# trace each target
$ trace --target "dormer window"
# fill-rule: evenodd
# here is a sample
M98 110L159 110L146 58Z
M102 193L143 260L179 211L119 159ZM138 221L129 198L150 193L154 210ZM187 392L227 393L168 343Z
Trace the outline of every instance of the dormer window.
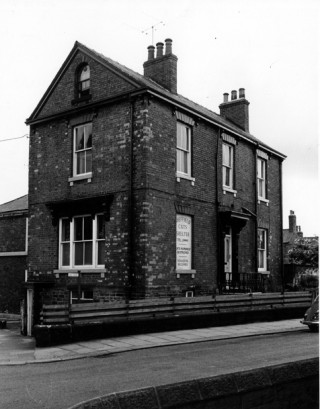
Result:
M89 95L90 91L90 68L88 64L82 66L79 71L78 74L78 98L80 98L84 96Z

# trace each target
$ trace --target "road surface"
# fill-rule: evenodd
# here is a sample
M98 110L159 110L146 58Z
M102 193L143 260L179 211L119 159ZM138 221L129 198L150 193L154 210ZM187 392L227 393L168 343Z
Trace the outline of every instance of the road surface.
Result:
M0 366L0 409L33 409L37 408L54 409L67 408L79 402L110 393L117 392L211 376L316 357L318 356L318 334L312 333L307 330L271 335L265 335L227 340L211 341L134 351L101 357L43 364L33 364L14 366Z

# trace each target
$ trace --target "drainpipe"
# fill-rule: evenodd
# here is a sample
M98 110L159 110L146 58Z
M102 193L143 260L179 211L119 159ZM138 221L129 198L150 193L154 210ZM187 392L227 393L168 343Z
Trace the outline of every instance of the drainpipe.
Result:
M255 250L255 258L254 267L256 272L258 273L258 247L257 249L258 243L257 235L258 227L258 198L257 171L257 153L256 149L254 153L255 155L255 162L254 175L255 199L254 197L255 203L255 212L256 216L255 221L255 236L254 240Z
M280 268L282 284L282 294L284 293L285 289L284 264L283 266L283 209L282 188L282 161L280 161L279 165L280 193L280 224L281 228L280 235L280 249L281 253L280 257L281 263Z
M134 210L134 178L133 180L134 162L133 142L134 134L134 101L130 98L130 155L129 178L129 184L128 211L128 257L129 263L128 280L126 286L126 301L130 300L132 296L132 292L134 284L135 262L134 234L134 219L135 215Z
M220 294L222 293L221 282L221 275L222 277L221 270L222 266L221 265L221 224L219 214L219 181L218 170L219 148L219 143L221 136L221 130L219 127L218 133L216 151L216 167L215 165L216 173L216 206L217 228L217 281L218 289Z

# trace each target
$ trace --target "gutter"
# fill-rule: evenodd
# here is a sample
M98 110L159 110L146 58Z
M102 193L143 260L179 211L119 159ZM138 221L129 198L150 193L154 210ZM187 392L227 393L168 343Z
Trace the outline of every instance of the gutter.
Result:
M129 166L130 170L129 179L129 186L128 209L128 218L129 236L128 251L129 249L128 258L129 259L128 284L126 294L127 300L130 300L132 295L132 291L134 287L135 267L135 246L134 233L135 221L134 198L134 181L133 177L134 173L134 140L133 142L134 134L134 101L130 98L130 149L130 162Z
M208 122L224 129L245 140L258 147L261 146L265 150L285 160L286 156L280 153L276 151L271 148L269 148L260 142L256 142L240 133L225 125L221 123L196 112L198 118L200 118ZM195 110L193 110L180 103L180 104L175 101L147 89L147 92L154 96L158 97L167 102L171 104L173 103L176 107L179 107L186 111L191 115L195 115Z
M147 86L136 91L123 93L111 98L104 99L78 107L45 117L44 118L34 119L29 118L25 121L26 125L33 125L49 121L61 117L78 113L87 110L91 108L95 108L101 105L109 104L123 100L145 93L147 93L185 111L194 116L196 114L197 117L216 126L217 126L254 145L258 148L260 147L270 153L279 157L283 160L287 157L286 156L262 144L258 141L254 141L241 133L229 127L202 114L195 110L188 107L184 104L160 94L161 93L151 90Z

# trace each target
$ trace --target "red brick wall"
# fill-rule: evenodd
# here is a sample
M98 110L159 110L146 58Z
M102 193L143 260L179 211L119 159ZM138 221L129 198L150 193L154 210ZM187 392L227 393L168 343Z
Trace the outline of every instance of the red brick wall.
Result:
M20 302L23 297L23 287L26 265L26 256L8 256L0 255L0 312L20 313ZM26 251L26 215L20 215L22 216L2 217L0 219L0 252L22 252Z
M170 91L177 94L177 57L171 54L169 55L165 55L161 57L150 60L144 63L144 75L149 78L150 78Z
M145 254L136 260L136 270L140 288L147 288L147 292L155 294L180 294L190 287L195 286L199 292L212 290L216 285L217 260L216 255L217 251L216 244L217 227L215 199L215 155L217 131L203 123L195 124L192 129L193 149L193 176L196 180L193 187L191 181L181 178L179 183L176 178L176 133L177 119L173 112L171 107L153 99L144 106L137 118L139 122L134 144L142 146L135 156L136 165L142 170L138 174L142 175L145 168L146 179L135 179L135 187L140 190L136 194L136 238L135 243L138 254ZM193 215L193 268L197 271L194 279L189 275L182 275L178 279L176 272L176 203L188 205Z
M267 267L274 277L273 290L281 290L282 280L281 276L282 260L282 228L281 205L281 193L280 189L281 165L278 159L273 156L270 156L267 162L267 197L269 201L269 205L267 207L266 203L261 202L258 206L257 213L258 211L258 227L267 229L268 233L268 252Z
M249 102L244 99L238 99L220 105L220 114L224 117L240 127L242 129L247 132L249 132Z
M256 201L256 153L254 145L239 140L235 149L235 179L237 195L222 192L221 147L222 142L218 128L194 117L195 124L192 128L192 176L196 179L193 186L190 180L176 179L176 127L177 119L172 106L158 100L138 97L134 102L133 111L129 101L114 103L86 113L93 124L93 177L89 184L87 180L77 181L71 186L68 180L72 175L72 126L85 120L84 114L74 115L32 126L30 134L30 170L29 189L30 219L29 264L31 270L50 271L58 268L58 227L52 225L52 216L46 202L79 199L102 195L114 195L110 211L110 220L106 222L106 276L84 273L82 277L86 285L94 287L95 298L100 299L125 291L129 283L129 275L134 272L135 290L148 294L181 293L193 285L199 294L217 289L218 264L218 210L232 210L240 212L245 208L258 216L257 223L254 216L250 216L247 224L241 232L239 244L239 272L256 272L256 227L263 227L269 230L269 267L273 275L279 275L281 256L281 241L279 163L275 157L270 157L268 164L268 189L269 207L264 203L258 205ZM196 276L184 275L178 278L175 271L176 243L176 223L177 205L186 206L193 219L193 267L196 271ZM69 109L74 95L74 73L81 59L80 53L64 74L57 90L53 92L41 115L53 114L62 109ZM92 87L92 98L101 98L132 89L132 86L91 60L93 85L95 78L99 78L99 87ZM54 291L45 292L46 301L59 302L68 299L68 287L75 285L75 280L61 273ZM129 205L131 183L134 189L132 200L134 208L134 219L130 220ZM132 223L134 231L131 237L129 227ZM131 175L131 155L133 159L133 172ZM131 133L134 141L131 147Z
M75 96L75 78L77 70L80 64L86 62L89 64L90 68L91 83L90 92L92 96L90 102L94 102L98 100L111 97L125 92L132 91L135 87L130 83L124 80L121 76L116 74L109 70L106 70L104 66L80 52L79 51L75 57L62 75L53 91L39 113L39 117L44 117L48 115L52 115L60 112L74 108L72 102ZM77 105L82 107L86 103L82 103Z
M26 250L26 216L14 216L10 217L0 217L0 252L20 252Z
M0 257L0 312L20 313L20 302L23 298L24 294L24 289L23 285L25 273L26 265L26 256L9 256L4 257Z
M226 192L226 194L222 194L222 180L220 175L219 188L219 192L220 210L232 210L240 212L245 208L257 215L257 219L253 216L249 216L249 220L240 233L239 246L239 271L244 273L257 272L256 259L257 255L256 248L256 228L267 228L269 241L268 246L268 254L267 267L273 278L273 290L281 291L281 266L282 262L281 249L281 231L282 227L281 212L281 188L280 184L281 174L281 162L274 155L269 155L269 160L267 160L267 198L269 201L268 205L264 202L258 203L256 196L256 150L255 146L244 141L238 141L234 149L235 155L234 165L235 167L235 182L236 198L232 193ZM220 145L219 162L222 165L221 147ZM218 165L219 173L222 175L221 165Z

